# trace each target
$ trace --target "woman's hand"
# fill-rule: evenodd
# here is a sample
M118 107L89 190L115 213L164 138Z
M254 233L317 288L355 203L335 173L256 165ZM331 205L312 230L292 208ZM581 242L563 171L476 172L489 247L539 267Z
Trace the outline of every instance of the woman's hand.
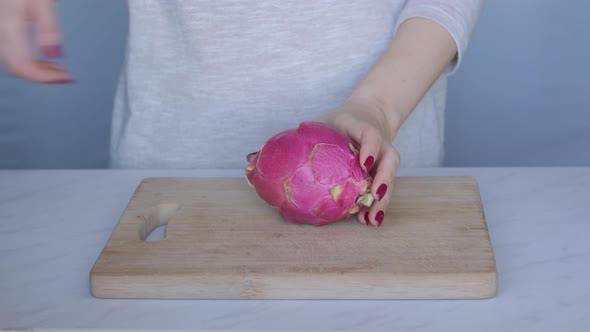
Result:
M0 0L0 64L5 66L11 75L28 80L45 83L66 83L72 81L72 77L63 67L56 63L42 60L37 58L37 54L41 53L45 58L57 58L62 56L61 38L56 18L54 0ZM30 38L28 31L29 23L34 27L34 37Z
M359 160L363 168L373 176L373 182L371 186L371 192L375 200L369 209L365 208L357 214L358 220L364 224L371 224L377 227L381 225L384 219L386 209L390 201L395 175L400 163L400 156L397 150L391 143L395 133L391 132L390 128L383 112L377 103L369 100L355 100L349 99L340 106L324 114L319 120L343 132L360 145Z
M397 132L427 91L457 54L457 46L449 32L435 21L418 17L406 20L402 23L386 50L345 102L339 107L324 114L320 120L340 130L360 144L360 162L375 177L370 190L376 200L368 210L359 211L358 218L361 223L369 223L379 227L384 220L384 213L390 201L395 175L400 163L399 152L392 146L392 141Z

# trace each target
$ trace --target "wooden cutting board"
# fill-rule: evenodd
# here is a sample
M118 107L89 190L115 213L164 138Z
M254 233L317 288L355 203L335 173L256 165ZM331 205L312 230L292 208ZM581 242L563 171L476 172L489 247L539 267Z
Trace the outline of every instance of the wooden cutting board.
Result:
M469 299L494 297L496 293L497 279L495 262L476 181L470 177L397 177L391 205L386 211L383 225L379 228L364 225L350 219L323 226L300 225L284 221L278 214L262 201L244 179L148 178L141 182L90 274L92 294L102 298L183 298L206 299ZM168 223L165 238L160 241L143 241L153 228Z

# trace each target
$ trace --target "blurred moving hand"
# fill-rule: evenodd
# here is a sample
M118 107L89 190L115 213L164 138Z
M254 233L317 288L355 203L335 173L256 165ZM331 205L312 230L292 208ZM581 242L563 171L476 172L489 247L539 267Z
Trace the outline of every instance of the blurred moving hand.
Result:
M54 62L46 61L41 58L58 58L63 56L62 42L55 11L55 0L0 0L0 65L4 66L11 75L31 81L43 83L67 83L72 81L72 76L60 65Z

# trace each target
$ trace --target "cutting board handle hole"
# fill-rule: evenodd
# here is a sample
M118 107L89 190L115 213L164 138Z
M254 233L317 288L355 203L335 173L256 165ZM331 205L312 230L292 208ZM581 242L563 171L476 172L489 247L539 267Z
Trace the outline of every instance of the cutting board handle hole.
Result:
M150 232L144 240L149 242L158 241L164 240L166 235L166 229L167 225L162 225L155 228L155 229Z
M140 224L139 235L140 239L144 241L158 241L166 239L166 229L169 221L177 214L180 209L180 204L160 204L152 207L148 213L138 216L142 223Z

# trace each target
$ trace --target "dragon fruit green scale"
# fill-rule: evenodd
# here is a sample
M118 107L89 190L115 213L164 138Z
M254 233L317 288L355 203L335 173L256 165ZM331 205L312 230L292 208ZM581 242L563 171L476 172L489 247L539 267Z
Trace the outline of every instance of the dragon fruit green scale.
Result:
M316 122L303 122L298 127L281 132L270 138L253 157L245 169L248 182L265 202L277 210L284 219L292 222L315 225L324 225L350 217L359 212L363 205L370 206L373 200L370 191L371 177L360 165L357 148L349 137L324 123Z

